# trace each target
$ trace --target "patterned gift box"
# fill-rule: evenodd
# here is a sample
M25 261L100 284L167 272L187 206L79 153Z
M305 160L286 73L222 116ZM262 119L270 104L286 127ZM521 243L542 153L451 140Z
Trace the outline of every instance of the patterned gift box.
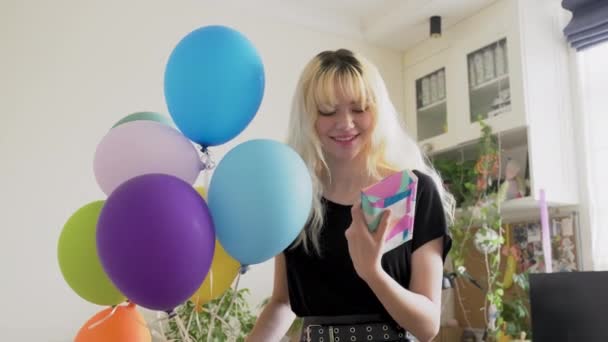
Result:
M418 177L411 171L405 170L389 176L379 182L372 185L362 190L361 197L362 209L370 231L372 232L377 229L383 211L390 209L392 212L391 222L395 224L388 233L386 238L383 252L385 253L410 240L413 236L415 207L417 191Z

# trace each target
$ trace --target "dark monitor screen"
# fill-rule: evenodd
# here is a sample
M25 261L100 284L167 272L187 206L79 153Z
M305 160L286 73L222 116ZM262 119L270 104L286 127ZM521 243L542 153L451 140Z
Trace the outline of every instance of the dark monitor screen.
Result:
M608 272L563 272L565 273L535 274L530 274L530 300L533 342L581 341L590 342L608 342Z

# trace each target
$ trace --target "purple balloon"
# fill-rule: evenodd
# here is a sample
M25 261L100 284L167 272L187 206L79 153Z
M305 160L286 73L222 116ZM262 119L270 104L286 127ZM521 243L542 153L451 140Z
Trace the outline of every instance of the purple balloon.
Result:
M107 275L118 289L131 301L147 309L169 311L187 300L202 284L211 266L215 245L215 235L212 219L205 201L191 185L176 177L162 174L147 174L130 179L118 187L108 198L101 212L97 228L97 245L100 261Z

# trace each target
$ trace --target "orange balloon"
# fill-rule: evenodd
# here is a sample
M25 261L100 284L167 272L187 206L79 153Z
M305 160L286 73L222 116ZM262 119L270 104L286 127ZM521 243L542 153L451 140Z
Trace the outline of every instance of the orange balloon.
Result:
M152 338L149 330L143 317L136 309L135 304L130 303L127 305L120 305L116 307L116 311L111 315L113 308L108 308L101 311L88 320L79 331L74 342L151 342Z

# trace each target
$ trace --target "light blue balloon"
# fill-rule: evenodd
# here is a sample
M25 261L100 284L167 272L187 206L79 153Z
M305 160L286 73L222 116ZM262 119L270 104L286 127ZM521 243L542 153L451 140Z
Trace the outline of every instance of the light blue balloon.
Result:
M305 164L298 154L287 145L271 140L260 139L247 141L230 150L217 166L210 183L208 195L209 208L213 218L217 238L226 251L243 265L257 264L276 256L293 242L306 223L312 205L312 184L310 175Z
M166 102L171 116L181 132L193 141L203 146L220 145L230 140L244 130L256 114L262 101L265 83L263 62L253 44L244 36L236 30L223 26L206 26L193 31L184 37L177 45L169 57L164 76L164 90Z

